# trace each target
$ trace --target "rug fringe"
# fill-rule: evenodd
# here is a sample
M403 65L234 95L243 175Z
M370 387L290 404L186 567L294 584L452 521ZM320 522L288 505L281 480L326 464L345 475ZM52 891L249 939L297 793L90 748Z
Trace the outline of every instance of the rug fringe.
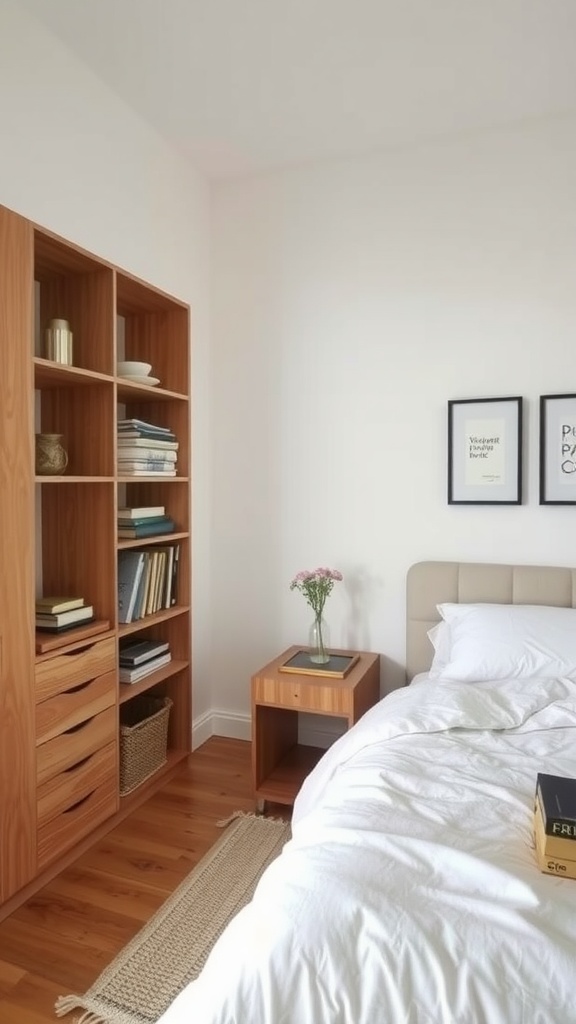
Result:
M55 1014L60 1017L64 1016L76 1009L81 1009L85 1010L81 1017L75 1019L74 1024L115 1024L115 1020L121 1024L126 1021L126 1015L122 1010L118 1016L112 1010L112 1014L108 1013L104 1017L97 1009L91 1008L91 1000L75 995L59 996L55 1003Z
M286 820L278 816L272 816L239 810L237 810L227 817L216 822L216 827L223 828L232 823L233 821L244 818L254 818L262 822L268 822L276 824L290 824Z
M224 828L235 820L244 817L250 816L248 812L237 810L227 817L216 822L217 827Z

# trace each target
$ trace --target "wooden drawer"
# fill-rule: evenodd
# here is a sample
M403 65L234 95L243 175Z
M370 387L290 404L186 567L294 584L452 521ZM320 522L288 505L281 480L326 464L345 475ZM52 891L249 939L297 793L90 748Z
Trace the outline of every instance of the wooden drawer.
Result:
M40 871L59 856L72 847L86 835L93 831L96 826L116 812L119 798L115 775L100 784L79 801L72 801L68 806L38 829L37 854L38 871Z
M296 676L287 674L285 678L270 679L261 677L254 678L252 689L253 703L283 708L288 708L329 715L349 716L351 707L350 691L340 686L330 685L330 681L318 681L312 682L304 681Z
M101 749L60 773L39 787L37 795L37 814L38 828L42 826L55 817L90 794L99 786L112 779L116 780L117 764L117 747L115 743L110 743Z
M116 673L115 671L73 686L36 706L36 744L40 745L94 716L116 703Z
M40 785L111 742L116 742L117 732L117 712L115 707L111 707L60 734L37 747L37 783Z
M105 673L116 671L116 642L113 636L90 644L81 649L36 663L35 676L36 702L40 703L60 693Z

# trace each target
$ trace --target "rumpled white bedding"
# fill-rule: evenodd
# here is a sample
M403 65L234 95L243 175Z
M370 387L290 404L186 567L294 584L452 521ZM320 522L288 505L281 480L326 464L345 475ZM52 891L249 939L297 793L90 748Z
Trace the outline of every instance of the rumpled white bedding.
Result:
M576 881L541 874L536 864L532 838L532 812L537 771L576 776L576 684L566 680L534 680L473 684L421 680L386 697L331 747L303 785L294 809L292 839L262 877L252 902L236 916L216 944L200 977L181 993L157 1024L567 1024L576 1021Z

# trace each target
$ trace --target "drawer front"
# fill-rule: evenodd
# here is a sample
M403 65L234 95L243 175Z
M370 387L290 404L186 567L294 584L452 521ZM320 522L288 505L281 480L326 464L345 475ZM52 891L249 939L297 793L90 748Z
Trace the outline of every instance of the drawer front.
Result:
M37 747L37 783L40 785L112 742L116 743L117 729L117 712L115 707L111 707L102 712Z
M36 706L36 744L42 744L70 729L115 704L116 688L116 675L115 671L82 683L77 684L44 701Z
M118 804L118 791L115 777L105 780L80 801L73 802L53 818L41 826L38 830L37 857L39 871L72 847L85 836L93 831L95 827L116 812Z
M99 786L110 780L116 780L117 762L117 747L115 743L111 743L91 755L84 758L78 763L66 769L39 787L37 795L37 814L38 826L41 827L58 815L90 794Z
M252 695L254 703L325 714L330 714L348 717L351 709L350 691L340 686L333 686L329 682L307 682L297 677L287 675L286 678L279 679L259 677L253 679Z
M116 644L114 636L88 645L80 650L38 662L35 671L36 703L42 702L60 693L105 673L116 671Z

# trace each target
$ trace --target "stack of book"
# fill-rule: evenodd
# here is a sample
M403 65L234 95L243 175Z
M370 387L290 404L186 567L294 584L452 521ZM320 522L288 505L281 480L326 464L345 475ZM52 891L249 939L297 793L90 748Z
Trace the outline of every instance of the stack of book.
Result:
M561 877L576 879L576 778L564 777L538 773L537 778L534 812L534 832L537 860L541 871Z
M133 549L120 551L118 557L118 618L120 623L129 623L171 607L176 604L178 570L180 549L180 544L156 546L150 550Z
M149 506L136 508L118 508L118 538L123 539L133 539L171 533L175 530L175 522L166 514L164 506Z
M171 655L168 642L157 640L142 640L121 642L119 656L119 679L121 683L132 684L146 677L171 661Z
M37 599L35 625L37 630L52 632L60 632L94 620L94 610L92 605L87 605L82 597L66 596L45 596Z
M166 427L131 418L120 420L117 425L117 465L119 476L142 476L159 475L165 477L176 477L176 468L178 444L175 434Z

